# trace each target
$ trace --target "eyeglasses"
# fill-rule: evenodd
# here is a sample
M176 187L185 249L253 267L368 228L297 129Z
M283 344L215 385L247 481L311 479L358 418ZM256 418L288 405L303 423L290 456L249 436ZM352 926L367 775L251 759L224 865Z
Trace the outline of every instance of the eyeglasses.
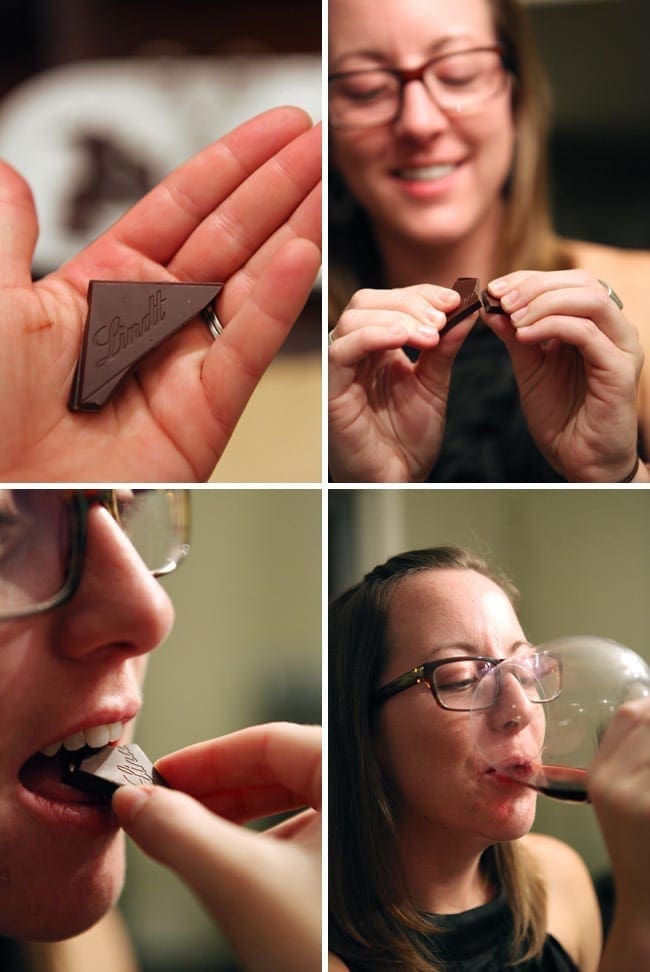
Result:
M172 572L189 553L189 494L183 490L0 490L0 621L38 615L53 609L72 597L80 582L86 549L89 510L96 504L105 508L127 537L152 575L157 578Z
M404 85L413 81L420 81L441 111L448 115L470 114L480 109L483 104L503 92L508 84L510 69L506 58L504 45L498 44L492 46L469 49L435 57L418 68L407 70L383 68L372 68L336 73L329 76L329 120L333 128L369 128L390 123L398 117L402 109Z
M556 699L561 694L561 663L559 657L544 651L517 655L507 659L479 656L473 657L463 656L428 662L394 679L376 691L370 700L377 706L389 698L417 684L427 684L437 704L444 709L458 711L472 711L490 708L494 705L509 675L515 679L529 700L536 702L547 702ZM483 682L484 677L492 672L495 676ZM477 692L480 683L483 691Z

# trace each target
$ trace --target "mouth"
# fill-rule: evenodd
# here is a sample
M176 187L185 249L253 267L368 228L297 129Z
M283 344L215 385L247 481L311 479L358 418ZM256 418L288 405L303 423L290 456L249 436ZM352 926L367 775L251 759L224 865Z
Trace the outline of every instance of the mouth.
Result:
M434 182L445 178L455 172L459 166L459 163L449 163L447 164L436 164L424 166L418 166L406 167L395 170L394 174L400 179L405 181L426 182Z
M18 779L21 786L40 800L52 803L83 805L99 805L110 806L110 797L86 793L63 782L65 772L71 762L77 763L108 745L117 745L124 732L124 722L118 721L94 726L76 731L72 734L50 743L28 757L18 772Z
M535 772L536 768L534 763L528 758L518 758L501 763L498 767L492 766L485 771L485 775L492 776L500 782L515 782L527 784Z

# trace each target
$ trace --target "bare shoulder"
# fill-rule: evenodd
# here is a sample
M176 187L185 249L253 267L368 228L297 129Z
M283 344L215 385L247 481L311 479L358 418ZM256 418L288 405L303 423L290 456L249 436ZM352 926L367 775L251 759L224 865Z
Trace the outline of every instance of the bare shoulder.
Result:
M616 292L623 302L626 316L638 329L641 335L647 335L650 339L650 319L648 315L647 282L650 271L650 251L629 250L590 243L570 241L567 247L577 266L594 274L598 278L606 281Z
M348 968L339 957L330 952L328 955L328 972L349 972Z
M544 834L531 833L521 839L519 844L526 849L535 862L544 881L547 892L547 912L548 930L563 946L583 972L593 972L598 966L602 945L602 932L598 905L592 881L583 859L572 847L555 838Z

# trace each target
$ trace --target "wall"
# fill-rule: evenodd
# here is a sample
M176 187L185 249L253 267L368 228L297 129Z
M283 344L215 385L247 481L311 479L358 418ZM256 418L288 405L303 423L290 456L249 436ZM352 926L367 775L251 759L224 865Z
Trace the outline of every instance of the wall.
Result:
M321 665L321 490L193 490L192 551L186 563L164 583L176 607L176 624L168 642L152 655L136 740L151 758L195 742L274 718L314 723L320 721ZM194 972L229 968L227 950L198 905L177 879L131 846L123 908L146 969Z

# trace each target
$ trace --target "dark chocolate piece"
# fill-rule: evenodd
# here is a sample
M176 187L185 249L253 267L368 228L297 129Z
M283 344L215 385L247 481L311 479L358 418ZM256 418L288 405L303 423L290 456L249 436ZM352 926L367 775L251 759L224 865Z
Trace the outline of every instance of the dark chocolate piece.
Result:
M453 289L457 291L461 297L461 303L455 310L448 314L446 323L439 333L443 335L448 331L458 324L468 316L481 308L481 299L478 292L479 282L478 278L468 277L462 277L457 279L453 285Z
M168 786L163 778L153 767L150 761L141 748L135 744L115 746L108 745L87 756L86 748L78 755L72 754L63 774L63 782L91 794L110 797L119 786L130 785L154 784Z
M178 283L156 282L91 281L88 290L88 314L85 326L81 351L74 378L69 403L71 411L97 411L103 406L116 388L137 366L144 357L179 330L211 303L222 288L221 283Z
M503 314L505 313L502 308L500 302L497 298L492 297L485 288L480 294L480 298L483 311L488 314Z

